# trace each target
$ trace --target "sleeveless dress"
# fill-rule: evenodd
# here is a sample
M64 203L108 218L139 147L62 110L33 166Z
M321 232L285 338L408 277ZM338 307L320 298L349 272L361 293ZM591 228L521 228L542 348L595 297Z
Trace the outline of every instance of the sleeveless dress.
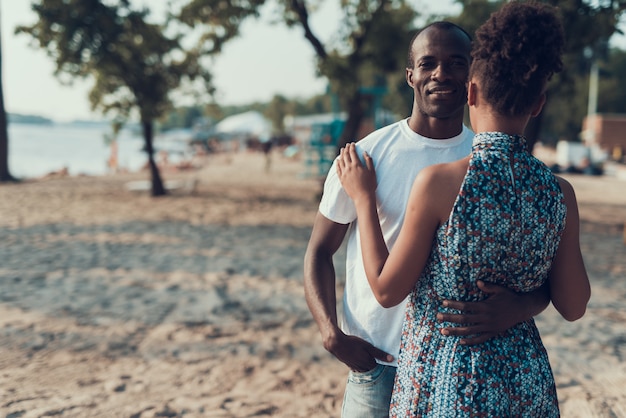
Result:
M546 280L565 225L566 209L560 187L555 177L546 166L527 152L524 137L495 133L480 133L475 136L468 169L448 220L437 231L430 257L409 299L403 328L397 374L390 409L391 417L559 417L559 412L555 385L547 354L533 319L523 322L480 345L464 346L459 343L460 337L440 335L440 329L448 324L437 323L437 311L447 311L441 305L443 299L478 301L487 297L475 286L477 280L504 285L517 292L529 292L541 286Z

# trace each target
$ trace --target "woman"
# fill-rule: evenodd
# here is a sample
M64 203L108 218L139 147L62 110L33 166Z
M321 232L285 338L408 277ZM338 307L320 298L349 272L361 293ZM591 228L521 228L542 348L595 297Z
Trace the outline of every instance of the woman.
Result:
M391 253L387 251L380 229L376 207L376 179L372 160L364 154L365 167L360 163L354 143L341 150L337 170L343 186L356 204L360 237L368 280L379 302L385 307L394 306L410 294L403 331L398 368L390 410L390 416L504 416L554 417L559 415L555 385L549 362L534 321L526 321L478 346L463 346L456 337L443 337L438 330L437 313L443 299L480 300L487 296L477 287L480 281L505 285L518 292L531 292L549 279L552 303L565 319L572 321L583 316L591 293L580 250L577 203L571 185L554 175L528 152L523 134L529 119L540 112L545 101L546 86L551 76L562 69L563 30L554 9L545 4L512 2L505 5L477 30L468 85L468 101L472 126L476 133L470 156L457 162L433 166L422 171L415 180L401 233ZM446 76L444 67L434 73L440 84Z

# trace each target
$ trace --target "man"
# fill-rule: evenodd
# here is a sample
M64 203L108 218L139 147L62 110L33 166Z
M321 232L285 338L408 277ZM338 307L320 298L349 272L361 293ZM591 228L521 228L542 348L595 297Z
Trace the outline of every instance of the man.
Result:
M406 301L392 308L381 308L373 295L364 272L354 205L342 189L334 165L329 172L304 261L304 283L307 302L320 330L325 348L350 368L342 409L343 417L387 417L395 374ZM359 155L366 150L376 164L378 209L384 236L388 247L393 246L401 227L408 198L414 178L421 169L432 164L455 161L469 154L474 133L463 125L464 106L466 101L466 85L470 61L471 39L462 28L447 22L437 22L426 27L414 37L409 48L406 78L414 93L413 109L410 117L378 130L359 141ZM439 320L463 324L464 326L442 328L443 334L467 336L461 343L476 344L541 312L549 302L547 291L541 290L533 294L519 295L494 285L478 284L491 296L483 302L467 302L443 301L448 306L463 311L458 315L439 315ZM343 320L340 329L336 308L336 281L332 258L347 234L346 282L343 301Z

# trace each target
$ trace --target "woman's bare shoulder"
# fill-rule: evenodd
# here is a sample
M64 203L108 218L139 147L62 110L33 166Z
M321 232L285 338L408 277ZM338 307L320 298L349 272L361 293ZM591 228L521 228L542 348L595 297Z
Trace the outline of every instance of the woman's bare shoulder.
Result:
M448 216L460 189L467 170L469 159L464 159L450 163L436 164L423 169L417 177L413 187L413 202L426 202L434 212L440 221L447 219Z
M559 176L555 176L558 182L562 192L564 196L565 202L568 207L577 204L576 199L575 192L573 187L570 182L563 178Z
M421 179L433 187L439 187L439 186L457 183L461 183L467 171L469 158L465 158L457 161L446 163L434 164L423 169L418 176L423 178Z

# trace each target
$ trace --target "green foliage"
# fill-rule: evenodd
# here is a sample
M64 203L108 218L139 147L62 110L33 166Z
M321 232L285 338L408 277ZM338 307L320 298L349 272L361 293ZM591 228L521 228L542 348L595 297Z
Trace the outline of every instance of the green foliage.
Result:
M204 107L196 105L197 106L185 106L176 108L166 114L160 121L160 126L161 130L165 130L179 128L189 128L191 127L205 117Z
M345 108L360 88L387 84L384 80L388 75L395 74L403 69L410 32L415 15L415 11L408 6L402 3L395 7L389 2L370 2L358 1L344 9L344 21L355 22L345 37L342 44L348 47L337 46L325 57L318 56L319 72L328 78L332 91L338 95L340 103ZM363 3L376 3L377 8L372 10L366 8Z
M491 0L455 0L464 7L458 16L450 17L448 20L461 26L473 37L476 30L481 25L489 18L490 14L499 9L504 2L503 0L489 1Z
M357 130L373 98L361 93L363 87L373 87L387 85L386 77L402 69L410 32L417 13L407 2L400 0L341 0L341 25L334 40L324 44L313 31L310 25L310 12L315 10L316 3L303 0L280 0L286 24L290 26L300 26L316 54L319 74L328 79L331 92L337 96L341 107L348 115L341 142L357 139Z
M561 15L566 37L566 46L563 58L564 71L556 75L550 83L547 92L548 100L540 117L531 120L529 135L531 142L539 137L548 144L554 144L558 139L576 140L582 128L582 122L587 110L588 84L590 55L600 59L607 57L607 47L609 38L616 32L620 17L626 9L626 1L609 0L596 2L577 0L546 0L542 2L557 6ZM463 5L463 13L449 19L463 27L471 34L486 20L491 12L499 8L503 1L473 0L456 0ZM619 94L599 96L599 111L603 111L609 105L604 101ZM613 102L612 109L618 109L617 103ZM621 102L621 109L626 108L626 102ZM601 86L606 85L606 81L601 81Z
M548 102L543 114L543 125L540 131L543 142L554 144L558 139L577 140L582 129L582 122L587 112L590 60L597 59L601 61L607 57L608 39L616 32L620 17L626 9L626 1L585 2L581 0L549 1L544 2L557 6L561 14L566 37L566 48L563 58L564 70L553 78L548 90ZM599 96L599 110L602 109L603 96Z
M308 115L324 113L328 113L333 110L332 105L332 98L328 95L317 95L305 100L297 100L295 103L295 115Z
M599 94L598 109L599 113L624 113L626 110L626 80L624 76L626 73L626 51L617 49L613 49L609 52L607 61L601 69L601 77L599 85Z
M258 17L259 13L259 9L265 2L265 0L233 0L229 1L219 0L191 0L185 5L177 16L178 20L192 27L202 26L202 34L198 45L203 49L204 53L213 54L221 52L225 42L239 35L239 27L242 21L250 17Z
M383 97L382 104L383 107L399 117L408 117L411 112L411 108L413 101L413 90L408 85L406 79L406 75L404 71L396 71L396 72L387 76L387 83L388 93ZM410 41L410 37L405 43L407 46ZM403 57L401 62L405 62L407 58Z
M105 114L113 111L118 117L127 118L132 109L138 109L142 121L151 121L161 116L170 106L169 93L186 81L200 80L210 92L210 76L201 65L199 51L187 51L181 46L181 36L166 36L166 26L151 23L146 19L150 13L147 9L133 10L128 0L121 0L114 4L97 0L41 0L31 6L38 16L38 21L32 25L19 27L15 32L28 34L55 60L57 76L82 77L94 77L95 83L89 94L89 99L94 110L100 110Z
M314 98L308 103L276 97L262 110L273 123L275 130L281 131L283 116L288 112L299 114L331 112L333 108L332 99L336 98L339 108L349 114L343 139L353 140L357 138L357 129L373 102L372 96L362 93L364 87L392 87L400 94L387 95L384 100L405 115L412 102L411 91L402 80L402 88L396 88L399 76L404 78L404 66L407 48L413 31L413 25L417 13L406 0L341 0L340 26L332 39L323 43L310 25L310 18L322 2L318 0L276 0L277 14L287 26L299 26L316 54L318 73L329 81L329 95ZM229 21L220 18L224 9L232 8L228 14L238 16L237 25L245 18L258 16L259 9L267 2L260 0L225 2L218 0L192 0L179 16L181 20L190 25L209 25L203 37L211 49L219 50L221 46L219 36L229 34L234 28ZM227 117L228 111L223 108L218 112Z
M264 114L271 122L275 133L280 133L284 132L284 117L289 114L294 114L294 108L293 103L288 100L288 99L281 95L275 95L270 102L265 110Z
M341 25L332 41L323 43L310 28L310 16L320 4L316 1L292 0L279 0L280 16L288 26L299 26L316 53L319 74L329 79L330 91L338 97L342 110L357 114L368 106L367 98L358 93L363 86L385 85L389 91L382 101L384 107L401 116L409 115L413 92L407 87L404 72L408 43L415 31L414 24L417 12L403 1L345 0L341 2ZM535 132L544 142L553 143L562 138L573 140L578 137L587 107L589 64L587 55L591 49L600 57L608 57L600 83L599 112L618 112L626 108L626 88L618 74L624 74L626 68L620 66L619 53L606 54L606 42L616 30L616 25L625 8L626 1L587 2L580 0L545 1L557 5L561 11L567 39L566 52L564 56L565 71L554 77L549 87L547 104L541 116L533 120ZM255 104L254 108L263 112L274 122L275 129L279 129L281 118L288 109L295 114L322 113L332 111L330 95L321 95L308 102L275 97L271 103ZM459 24L471 34L502 4L503 0L456 0L463 8L460 14L446 18ZM263 1L238 3L242 12L240 16L255 16ZM253 108L253 105L219 109L222 117ZM197 0L191 3L208 5L214 2ZM435 17L426 17L426 21L432 21ZM195 10L197 16L204 14ZM225 28L221 33L229 33Z

